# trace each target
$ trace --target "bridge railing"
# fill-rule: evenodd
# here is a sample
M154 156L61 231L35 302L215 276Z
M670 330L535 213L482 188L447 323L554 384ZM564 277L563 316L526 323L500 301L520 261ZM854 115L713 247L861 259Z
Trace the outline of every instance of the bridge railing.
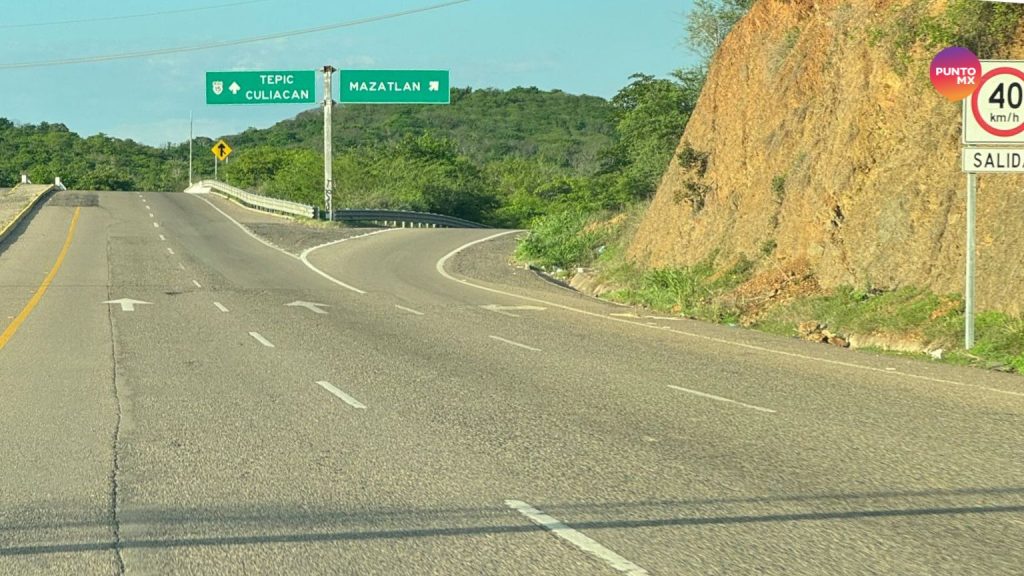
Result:
M203 189L220 193L233 198L247 206L262 210L300 216L308 218L315 218L317 214L316 208L312 206L252 193L216 180L203 180L194 184L185 192Z
M362 223L385 227L433 227L456 228L490 228L482 224L459 218L440 214L395 210L344 209L334 211L333 220L355 224ZM301 216L309 218L317 218L323 215L317 207L256 194L249 192L216 180L202 180L192 185L186 192L213 191L231 197L248 206L267 211Z

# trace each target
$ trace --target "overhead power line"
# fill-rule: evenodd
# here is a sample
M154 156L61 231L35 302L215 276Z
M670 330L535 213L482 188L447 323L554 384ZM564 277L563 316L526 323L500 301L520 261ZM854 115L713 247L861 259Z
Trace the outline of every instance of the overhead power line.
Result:
M132 59L207 50L256 43L356 26L441 9L460 4L467 3L473 0L454 0L446 2L382 15L291 31L196 45L129 52L73 58L13 63L0 63L0 70L37 68Z
M49 26L81 24L136 19L214 10L269 2L273 0L247 0L237 2L208 6L153 12L78 19L50 21L45 22L14 24L0 24L0 29L11 29L45 27Z

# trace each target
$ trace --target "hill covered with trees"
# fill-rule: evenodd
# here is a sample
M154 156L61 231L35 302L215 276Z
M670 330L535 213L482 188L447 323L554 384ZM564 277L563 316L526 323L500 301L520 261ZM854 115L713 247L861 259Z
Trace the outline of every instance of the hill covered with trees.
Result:
M639 74L611 100L529 88L472 90L454 88L450 106L393 106L339 105L334 114L336 207L407 209L443 213L500 226L527 227L536 216L568 210L616 209L651 196L698 95L703 73L689 71L667 80ZM170 191L184 189L188 179L188 143L156 148L99 134L83 139L60 124L19 125L0 119L0 186L13 184L23 170L39 183L60 175L70 188L89 189ZM226 138L235 151L221 168L220 177L234 185L278 197L322 206L322 116L316 108L266 129L252 129ZM198 137L194 142L197 158L204 158L212 140ZM210 162L195 162L196 179L213 176Z

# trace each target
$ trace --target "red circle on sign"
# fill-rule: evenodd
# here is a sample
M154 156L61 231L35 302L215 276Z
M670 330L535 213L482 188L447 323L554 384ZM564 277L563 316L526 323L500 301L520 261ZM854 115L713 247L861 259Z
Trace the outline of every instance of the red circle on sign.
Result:
M1024 123L1014 128L1005 130L993 127L984 120L980 113L978 105L978 100L982 87L986 81L994 76L1002 74L1010 74L1024 81L1024 73L1016 68L1006 67L1001 67L992 70L982 76L979 82L978 89L972 94L971 99L972 110L975 119L982 128L987 132L994 135L1004 137L1009 137L1014 136L1024 131Z

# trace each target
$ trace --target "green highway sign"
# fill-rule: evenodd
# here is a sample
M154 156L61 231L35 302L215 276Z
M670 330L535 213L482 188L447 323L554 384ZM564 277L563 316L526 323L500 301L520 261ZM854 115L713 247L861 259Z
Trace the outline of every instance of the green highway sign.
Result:
M341 70L340 75L340 95L339 102L344 104L450 104L449 71L445 70Z
M309 103L315 102L316 74L313 70L303 71L254 71L238 72L234 71L206 73L206 86L207 104L276 104Z

